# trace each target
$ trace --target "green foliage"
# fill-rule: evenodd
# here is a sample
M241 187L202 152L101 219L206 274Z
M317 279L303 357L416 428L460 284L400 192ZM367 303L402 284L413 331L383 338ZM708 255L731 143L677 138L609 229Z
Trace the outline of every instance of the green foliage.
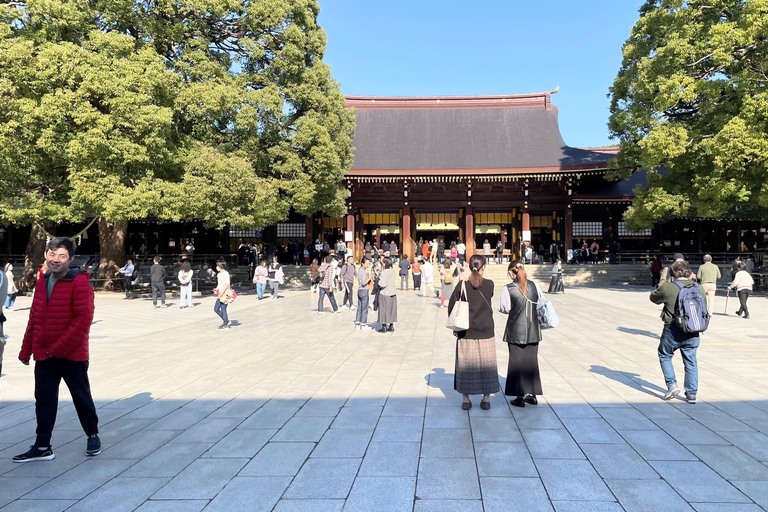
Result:
M620 141L621 153L611 164L608 178L623 179L641 168L649 170L649 187L638 187L636 200L625 216L629 228L642 228L675 216L734 217L764 219L768 210L768 0L647 0L640 10L640 17L623 49L623 64L610 91L611 103L610 132Z
M211 226L263 227L285 218L290 208L309 214L319 210L339 215L344 209L341 181L351 163L354 114L345 108L343 96L322 59L326 36L316 22L319 9L315 0L190 0L186 2L119 0L30 0L0 5L0 190L0 220L15 223L78 220L92 213L116 221L150 216L171 220L193 217L205 219Z

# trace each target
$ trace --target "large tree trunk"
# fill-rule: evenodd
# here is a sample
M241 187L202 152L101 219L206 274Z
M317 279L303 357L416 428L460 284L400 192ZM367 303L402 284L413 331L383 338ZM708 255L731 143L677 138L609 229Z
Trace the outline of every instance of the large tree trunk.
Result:
M98 220L100 251L99 266L99 279L108 279L104 284L104 289L109 290L115 290L123 280L115 278L115 274L125 263L125 242L127 231L128 221L122 221L113 222L103 217L99 217Z
M25 261L24 272L20 287L24 291L29 291L33 289L38 277L38 272L45 262L45 249L47 240L43 226L47 226L48 223L34 224L33 223L25 254Z

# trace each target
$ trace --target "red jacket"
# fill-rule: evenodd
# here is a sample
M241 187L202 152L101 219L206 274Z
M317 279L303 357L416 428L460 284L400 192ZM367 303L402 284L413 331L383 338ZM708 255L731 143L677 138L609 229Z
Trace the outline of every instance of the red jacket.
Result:
M47 297L47 286L50 273L40 274L34 293L28 324L19 356L20 361L28 361L32 355L37 362L53 357L76 361L85 361L89 359L89 332L94 314L94 291L90 284L88 273L72 268L66 276L55 282L50 298Z

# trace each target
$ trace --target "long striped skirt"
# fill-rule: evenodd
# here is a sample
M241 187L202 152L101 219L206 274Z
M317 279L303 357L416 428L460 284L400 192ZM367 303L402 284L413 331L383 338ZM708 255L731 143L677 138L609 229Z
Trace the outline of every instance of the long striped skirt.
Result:
M463 394L491 394L500 390L494 337L487 339L457 339L456 352L454 390Z

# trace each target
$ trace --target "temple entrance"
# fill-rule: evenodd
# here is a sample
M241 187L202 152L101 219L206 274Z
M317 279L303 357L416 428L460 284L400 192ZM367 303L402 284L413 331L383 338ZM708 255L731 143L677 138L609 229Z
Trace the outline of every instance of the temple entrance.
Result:
M363 245L369 244L381 248L381 244L385 241L390 242L395 241L402 248L400 223L401 219L400 212L393 211L371 212L366 211L362 214L363 222L363 236L362 241Z
M461 238L461 232L459 224L459 216L458 211L420 210L415 214L416 224L416 241L431 242L436 239L444 242L446 249L449 249L452 243L458 243Z

